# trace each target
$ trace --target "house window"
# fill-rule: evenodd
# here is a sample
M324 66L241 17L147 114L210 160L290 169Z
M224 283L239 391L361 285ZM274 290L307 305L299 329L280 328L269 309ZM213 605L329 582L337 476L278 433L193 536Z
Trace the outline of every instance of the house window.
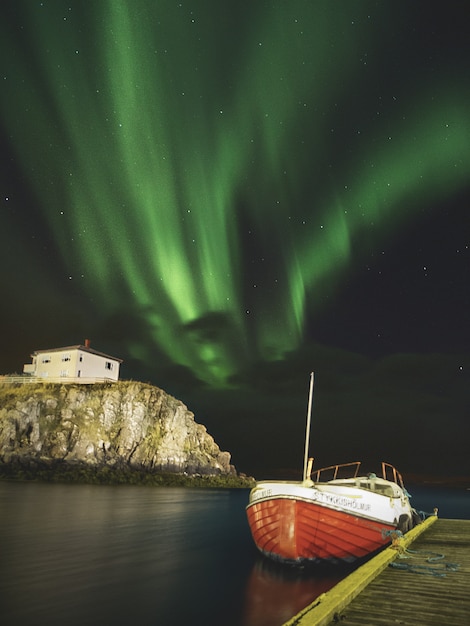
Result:
M68 370L61 370L60 375L62 377L68 377Z
M48 355L46 355L42 357L42 363L50 363L51 361L51 357Z
M105 363L105 369L109 370L113 370L113 365L115 365L111 362L107 361Z
M62 356L62 360L63 362L68 361L72 360L71 359L70 354L67 354Z
M79 357L79 361L82 362L83 360L83 355L80 355Z

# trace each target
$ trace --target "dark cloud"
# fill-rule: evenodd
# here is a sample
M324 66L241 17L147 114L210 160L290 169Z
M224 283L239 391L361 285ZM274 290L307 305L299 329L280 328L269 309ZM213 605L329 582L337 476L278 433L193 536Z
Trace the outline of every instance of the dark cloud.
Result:
M182 325L183 331L196 337L196 341L203 343L210 342L222 342L226 340L228 335L231 335L234 331L234 324L232 316L228 313L221 311L217 311L208 313Z

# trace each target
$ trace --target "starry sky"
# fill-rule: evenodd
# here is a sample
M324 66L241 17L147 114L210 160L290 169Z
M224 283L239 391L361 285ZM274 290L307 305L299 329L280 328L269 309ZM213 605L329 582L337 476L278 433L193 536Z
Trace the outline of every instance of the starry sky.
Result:
M385 459L410 472L470 476L464 433L470 417L470 152L469 13L466 1L340 0L2 0L0 11L0 149L0 274L2 291L0 373L20 372L33 350L83 343L89 337L94 348L124 359L121 376L158 385L187 404L223 448L230 451L237 469L260 476L301 471L309 373L316 373L311 451L318 465L362 459L371 465Z

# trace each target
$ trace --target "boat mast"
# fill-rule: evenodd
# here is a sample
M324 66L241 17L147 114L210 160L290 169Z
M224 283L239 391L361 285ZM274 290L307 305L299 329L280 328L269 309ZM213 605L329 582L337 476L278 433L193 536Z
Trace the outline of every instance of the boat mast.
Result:
M313 397L314 377L314 372L311 372L310 377L309 399L308 402L307 418L305 440L304 462L303 473L303 481L307 481L307 472L308 460L309 446L311 415Z

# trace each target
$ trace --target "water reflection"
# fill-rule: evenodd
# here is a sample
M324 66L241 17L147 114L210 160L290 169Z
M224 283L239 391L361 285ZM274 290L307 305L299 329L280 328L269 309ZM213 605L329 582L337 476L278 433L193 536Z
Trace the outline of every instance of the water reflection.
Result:
M0 589L4 598L1 623L23 624L128 623L138 619L143 624L167 623L178 624L190 616L207 612L201 601L208 595L214 574L222 565L223 545L228 539L230 504L229 491L207 492L194 490L22 484L18 485L2 483L0 487L1 509L0 535L2 540Z
M305 570L286 566L272 562L260 556L256 561L252 569L248 582L245 599L245 610L242 622L244 626L271 626L284 623L313 601L319 596L333 587L347 572L318 567Z
M137 623L141 626L171 625L278 626L336 582L333 575L295 571L270 562L258 555L250 536L245 513L248 492L244 490L161 489L142 487L112 487L77 485L59 485L0 482L0 623L4 626L59 626L123 624Z

